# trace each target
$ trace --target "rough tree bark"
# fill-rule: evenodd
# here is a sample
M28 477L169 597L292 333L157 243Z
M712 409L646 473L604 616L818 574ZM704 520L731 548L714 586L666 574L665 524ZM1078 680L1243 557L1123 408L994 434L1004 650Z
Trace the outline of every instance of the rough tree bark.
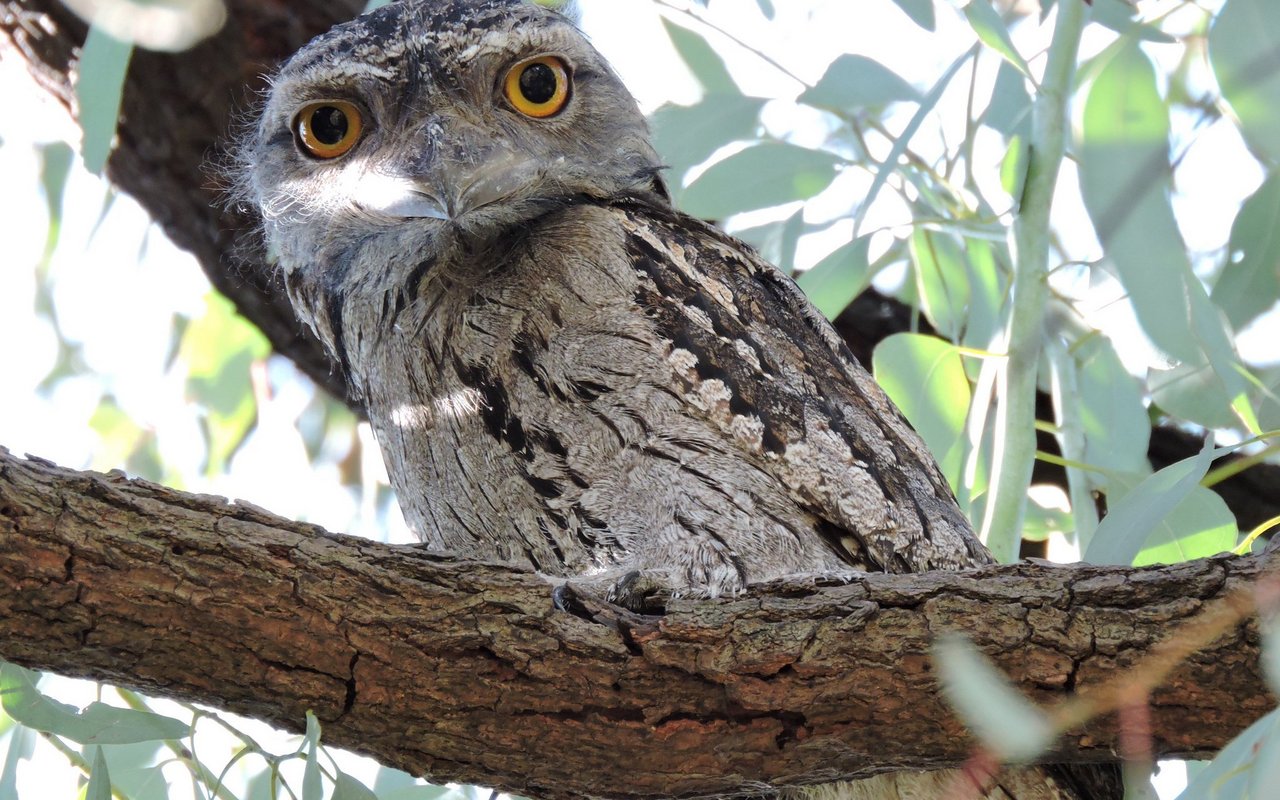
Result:
M955 766L973 746L936 691L928 649L934 635L961 630L996 661L1024 691L1041 702L1096 689L1103 680L1136 665L1167 632L1263 571L1259 558L1220 558L1155 569L1015 565L960 573L869 575L848 585L783 582L731 601L671 602L663 616L640 616L584 598L577 613L552 609L551 586L533 573L337 535L247 506L110 475L72 471L0 452L0 657L32 667L114 682L150 692L218 705L297 731L309 708L325 723L325 739L433 779L480 783L541 797L609 796L639 798L742 792L767 783L855 778L884 768ZM1158 753L1195 757L1212 752L1273 705L1259 673L1257 631L1249 622L1184 663L1151 700ZM1108 759L1117 745L1114 720L1104 717L1065 735L1050 758L1064 762Z

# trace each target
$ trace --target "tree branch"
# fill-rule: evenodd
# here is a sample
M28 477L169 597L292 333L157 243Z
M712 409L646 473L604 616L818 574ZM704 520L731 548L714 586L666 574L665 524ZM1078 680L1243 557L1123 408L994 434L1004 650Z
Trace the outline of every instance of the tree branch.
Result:
M1013 565L959 573L866 576L846 585L792 581L769 585L736 600L672 601L662 617L641 617L584 597L577 613L553 609L550 585L532 573L329 533L219 498L186 494L121 476L72 471L0 452L0 656L17 663L219 706L297 731L310 708L325 722L325 739L434 780L478 783L543 797L648 797L739 792L763 785L849 778L888 768L935 768L960 763L973 745L937 694L927 647L935 634L961 630L996 661L1024 691L1042 703L1090 690L1136 664L1179 623L1261 574L1258 558L1218 558L1156 569ZM1250 622L1184 663L1151 699L1156 753L1194 756L1210 753L1273 705L1259 674L1257 632ZM1106 717L1069 731L1050 758L1066 762L1108 759L1116 746L1115 722Z

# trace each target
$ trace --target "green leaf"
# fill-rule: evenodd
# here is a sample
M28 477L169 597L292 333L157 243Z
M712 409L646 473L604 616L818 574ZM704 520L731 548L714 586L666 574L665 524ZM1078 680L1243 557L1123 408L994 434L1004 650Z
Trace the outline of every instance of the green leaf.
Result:
M65 737L80 744L125 744L145 741L179 739L189 735L190 726L178 720L149 712L118 708L98 702L92 703L82 711L47 697L36 688L30 672L10 663L0 663L0 701L6 713L18 722L37 730Z
M65 142L58 141L43 145L39 149L41 164L41 183L46 202L49 221L45 247L42 257L41 272L46 268L60 238L64 195L74 152Z
M308 709L306 716L306 731L304 739L306 758L302 784L302 800L323 800L323 784L318 759L319 743L321 732L321 726L315 714Z
M1114 49L1089 90L1084 113L1084 139L1079 149L1082 192L1089 215L1123 286L1127 290L1143 330L1160 349L1192 368L1208 365L1223 394L1235 403L1247 390L1223 320L1194 273L1170 203L1173 177L1168 154L1169 111L1157 92L1155 70L1134 41L1123 41Z
M935 456L943 473L953 488L961 482L966 453L965 424L972 393L962 359L954 345L936 337L921 334L903 333L889 336L875 348L872 361L873 373L877 381L904 414Z
M1272 164L1280 163L1280 18L1273 0L1229 0L1218 15L1209 34L1209 57L1223 95L1229 103L1251 148L1262 158Z
M82 154L86 170L100 175L110 153L119 115L124 81L132 51L132 45L114 38L99 27L90 27L76 72L75 89L79 111L79 121L83 133Z
M1099 525L1083 557L1084 561L1094 564L1130 565L1143 548L1151 533L1199 484L1212 462L1220 453L1207 442L1199 454L1170 465L1146 478L1117 502L1110 505L1108 513Z
M934 32L936 28L935 10L933 0L894 0L897 6L922 28L930 32Z
M983 43L1003 57L1010 64L1027 77L1031 77L1030 69L1016 48L1004 22L989 0L971 0L964 8L965 15L972 28Z
M677 199L683 186L682 179L690 168L702 163L721 147L735 141L753 138L759 130L759 116L765 100L745 97L738 93L705 95L701 101L691 106L663 105L650 116L654 144L668 168L669 187Z
M803 208L799 208L788 218L737 231L735 235L755 248L768 261L776 265L785 273L791 273L794 269L795 252L800 237L810 230L803 220Z
M1136 10L1133 4L1127 0L1092 0L1092 20L1129 38L1164 43L1174 43L1177 39L1148 24L1141 23L1135 18Z
M1174 564L1227 552L1236 545L1239 535L1236 519L1220 495L1197 484L1153 530L1132 562L1135 567L1156 564Z
M941 335L953 341L959 341L964 324L970 296L969 273L964 251L954 237L917 226L910 239L910 250L914 268L913 272L922 310L933 326Z
M864 56L845 54L835 59L815 86L805 91L797 98L799 102L851 116L864 109L877 109L894 102L920 100L920 94L914 87L880 63Z
M1214 368L1208 364L1202 362L1180 365L1167 369L1148 369L1147 382L1154 403L1163 411L1177 418L1211 428L1227 428L1239 423L1231 409L1232 400Z
M1008 137L1019 137L1026 138L1030 133L1032 101L1026 87L1027 78L1006 61L1001 61L989 103L983 117L983 123L993 128ZM1009 192L1016 197L1020 196L1020 189L1017 193Z
M1081 343L1072 350L1079 367L1078 375L1079 403L1069 403L1062 409L1065 414L1079 415L1085 440L1083 456L1086 464L1106 470L1131 473L1143 472L1148 469L1147 454L1150 435L1150 424L1140 383L1125 368L1109 339L1099 334Z
M722 59L709 44L704 37L663 17L662 23L676 50L706 94L742 94L730 75Z
M762 14L769 20L773 20L776 14L776 10L772 1L773 0L757 0L757 4L760 9Z
M84 800L112 800L112 792L111 781L107 763L100 747L95 747L90 775L84 796Z
M835 319L870 283L870 267L868 257L870 238L864 236L841 245L808 270L798 276L797 283L822 314L829 319Z
M1280 297L1280 230L1276 227L1280 216L1280 171L1272 173L1253 195L1244 202L1234 221L1227 250L1226 263L1212 291L1211 298L1224 312L1233 326L1239 330L1271 307Z
M1275 793L1276 786L1280 786L1280 721L1276 721L1271 726L1265 738L1257 749L1250 772L1248 798L1265 798Z
M1053 725L1046 714L1016 691L988 659L965 637L953 633L939 638L931 648L938 667L938 677L944 696L960 718L977 736L984 746L1000 760L1013 762L1030 761L1049 747L1055 737Z
M901 158L905 153L910 142L927 116L932 112L961 66L973 56L971 51L960 56L953 62L922 99L915 113L903 130L895 140L889 154L877 167L875 176L863 202L859 208L854 221L854 233L858 234L866 214Z
M169 797L168 784L161 769L157 765L157 757L164 745L159 740L120 745L103 745L99 746L110 768L112 785L131 800L165 800Z
M378 800L377 795L360 782L342 771L338 771L336 776L335 785L331 800Z
M206 314L188 323L178 351L188 366L187 392L201 406L209 450L206 470L209 475L221 472L256 421L256 406L250 378L250 365L268 355L271 347L259 330L236 313L232 304L220 295L211 292L206 298Z
M720 219L736 213L810 198L827 188L834 179L841 159L830 153L785 143L767 142L747 148L712 165L688 186L682 199L685 212L704 219Z
M18 798L17 781L17 771L21 760L30 760L35 748L37 732L27 726L11 726L11 734L3 768L0 772L0 797L9 798Z

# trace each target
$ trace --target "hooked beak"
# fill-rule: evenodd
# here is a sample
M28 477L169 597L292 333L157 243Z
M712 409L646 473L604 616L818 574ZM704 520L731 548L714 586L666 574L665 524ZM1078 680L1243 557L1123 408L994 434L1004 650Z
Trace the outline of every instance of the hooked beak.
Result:
M361 208L393 218L425 218L456 222L467 214L516 196L538 176L541 166L531 157L505 149L490 152L484 160L476 163L445 162L435 164L427 175L411 175L389 174L370 171L360 178L356 199Z

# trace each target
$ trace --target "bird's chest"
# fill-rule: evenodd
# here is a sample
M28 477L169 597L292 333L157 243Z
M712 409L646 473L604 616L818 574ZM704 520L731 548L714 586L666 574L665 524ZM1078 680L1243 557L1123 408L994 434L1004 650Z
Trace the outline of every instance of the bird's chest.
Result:
M644 426L670 398L655 389L670 382L664 344L653 335L651 321L635 298L638 279L632 267L601 252L533 247L523 249L507 262L486 269L483 280L464 281L466 265L442 264L422 281L416 298L405 306L391 325L359 334L359 340L372 343L357 360L371 415L407 520L426 541L439 547L479 555L529 560L551 572L560 564L576 564L575 570L609 556L582 534L595 523L583 509L583 497L601 476L617 474L619 456L644 435Z

